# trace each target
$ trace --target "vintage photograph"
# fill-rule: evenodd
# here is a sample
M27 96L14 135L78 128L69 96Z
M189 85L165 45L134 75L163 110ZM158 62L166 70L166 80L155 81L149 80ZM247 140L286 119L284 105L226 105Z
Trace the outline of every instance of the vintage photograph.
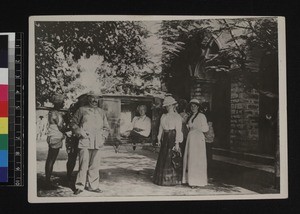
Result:
M257 199L288 198L287 162L286 78L285 57L285 21L283 17L132 16L34 16L29 18L29 119L28 200L33 203L56 202L154 201Z

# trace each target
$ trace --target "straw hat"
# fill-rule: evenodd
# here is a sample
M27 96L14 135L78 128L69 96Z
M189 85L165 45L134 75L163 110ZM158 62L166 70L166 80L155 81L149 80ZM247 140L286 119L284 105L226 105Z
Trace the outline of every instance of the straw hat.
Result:
M173 98L174 97L169 96L165 97L165 98L163 102L163 107L175 104L178 102Z
M192 99L191 101L190 99L190 104L195 104L199 106L200 106L200 101L196 99Z
M80 100L87 97L88 96L93 96L102 97L102 95L94 92L95 91L90 91L87 93L82 94L76 98L79 100Z
M92 96L101 97L103 96L99 93L95 93L94 91L88 91L90 92L86 93L87 96Z

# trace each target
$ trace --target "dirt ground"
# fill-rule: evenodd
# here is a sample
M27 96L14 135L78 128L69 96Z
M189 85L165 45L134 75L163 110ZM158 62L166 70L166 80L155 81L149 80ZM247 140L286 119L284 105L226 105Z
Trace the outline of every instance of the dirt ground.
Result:
M130 145L121 145L120 148L119 153L115 153L113 146L105 146L102 151L102 156L100 172L100 187L103 191L103 193L94 193L85 191L79 195L80 197L85 196L120 196L124 197L137 196L190 196L235 194L256 194L258 193L236 186L227 184L211 178L209 180L209 185L196 189L192 189L188 186L184 185L180 185L171 187L164 187L153 184L152 180L158 154L155 152L144 149L140 146L134 151ZM43 141L37 142L37 181L38 197L49 197L53 196L57 197L78 197L73 194L70 184L66 179L66 163L67 155L65 150L61 149L57 160L54 166L52 181L58 185L57 189L49 190L43 189L45 160L47 155L47 144ZM78 167L76 164L74 175L74 180Z

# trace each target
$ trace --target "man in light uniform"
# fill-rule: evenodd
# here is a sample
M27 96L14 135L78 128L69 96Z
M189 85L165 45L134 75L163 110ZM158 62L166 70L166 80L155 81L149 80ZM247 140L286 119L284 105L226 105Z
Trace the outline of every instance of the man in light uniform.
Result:
M109 126L105 112L105 111L98 107L99 100L99 96L92 92L87 94L87 99L88 103L84 106L79 108L75 113L71 121L71 126L74 132L79 138L79 142L78 146L79 152L79 169L76 180L75 184L76 190L75 188L74 194L78 195L85 189L89 191L100 193L102 192L99 188L99 179L100 157L100 150L109 134Z

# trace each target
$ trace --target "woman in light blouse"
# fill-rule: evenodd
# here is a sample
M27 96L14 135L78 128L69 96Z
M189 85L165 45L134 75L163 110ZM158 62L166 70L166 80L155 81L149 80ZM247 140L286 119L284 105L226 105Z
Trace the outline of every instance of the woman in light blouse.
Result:
M180 153L179 143L181 143L183 139L182 128L182 120L180 115L176 112L175 107L177 103L173 97L168 96L164 99L163 106L167 109L167 113L162 115L160 122L158 137L158 144L161 146L154 174L154 183L158 185L165 186L170 186L174 185L181 184L182 176L182 169L178 164L180 161L180 156L176 155L176 154Z
M186 183L193 188L207 185L207 163L206 152L205 137L203 133L208 131L209 128L207 122L205 115L199 112L200 102L195 99L190 100L191 110L192 113L188 120L188 124L189 132L187 138L185 151L183 159L183 172L182 183Z

